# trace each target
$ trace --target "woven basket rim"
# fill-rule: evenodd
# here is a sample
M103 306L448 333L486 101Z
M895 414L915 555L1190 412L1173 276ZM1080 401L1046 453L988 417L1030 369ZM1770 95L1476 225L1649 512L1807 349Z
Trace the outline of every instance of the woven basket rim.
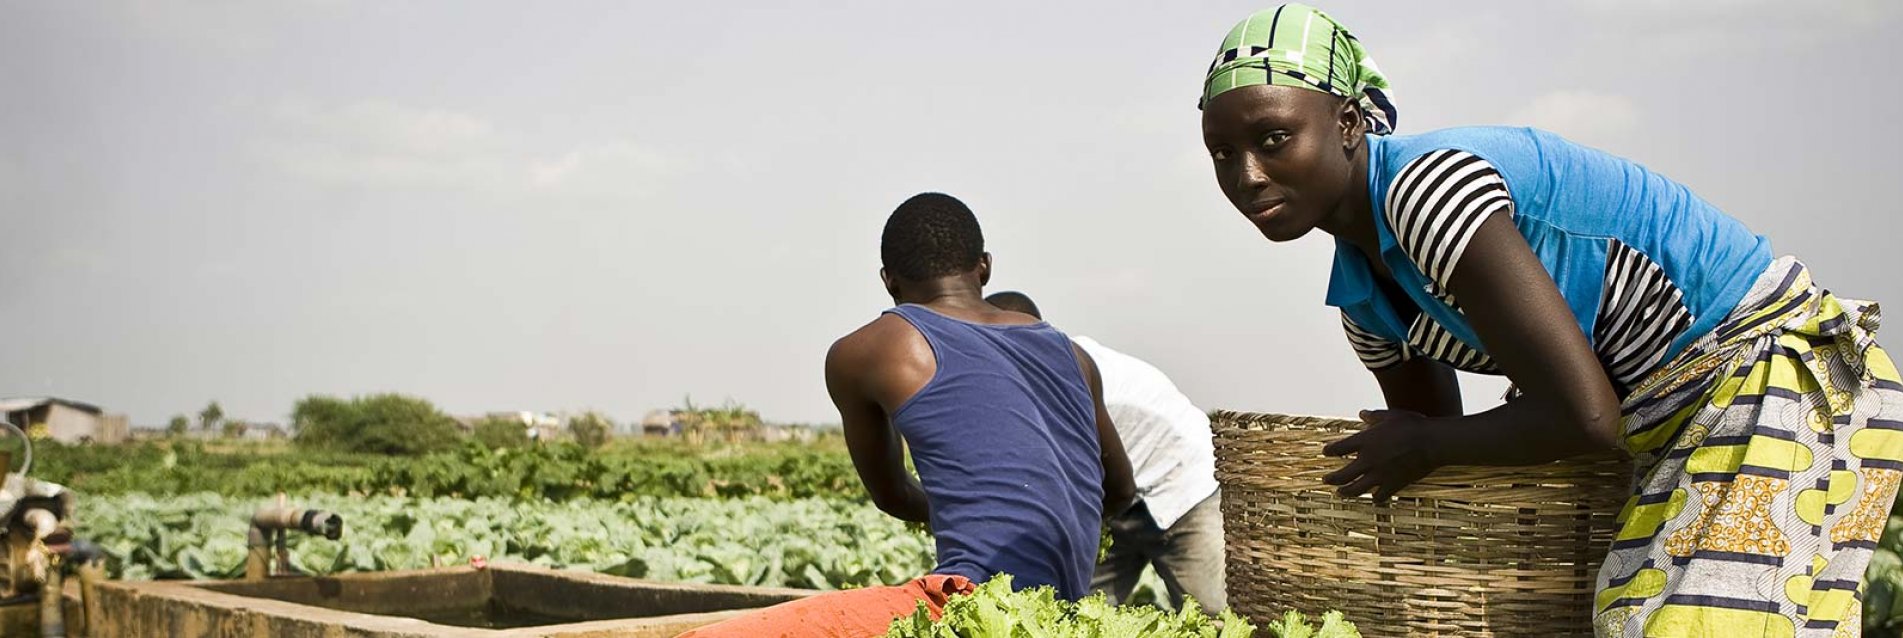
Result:
M1333 416L1241 411L1224 409L1217 409L1209 412L1212 430L1218 440L1222 439L1218 423L1241 424L1244 430L1253 425L1288 426L1266 428L1271 430L1289 432L1290 437L1303 436L1299 433L1315 433L1305 438L1323 439L1332 432L1347 433L1357 432L1365 428L1365 423L1357 419ZM1492 473L1511 471L1515 468L1530 468L1554 465L1595 465L1614 462L1627 463L1631 458L1621 450L1610 450L1605 452L1593 453L1545 463L1517 466L1490 466L1470 465L1448 466L1463 471L1478 471ZM1312 425L1320 427L1300 427Z
M1324 484L1320 478L1351 462L1345 457L1326 457L1320 452L1326 444L1359 430L1361 422L1336 417L1218 410L1212 412L1212 432L1216 449L1218 482L1224 487L1263 490L1286 493L1332 494L1335 488ZM1395 495L1402 498L1452 499L1457 502L1502 504L1502 497L1518 503L1541 502L1555 505L1577 501L1563 492L1581 489L1596 493L1626 490L1632 467L1623 453L1602 453L1537 464L1510 466L1452 465L1439 467Z

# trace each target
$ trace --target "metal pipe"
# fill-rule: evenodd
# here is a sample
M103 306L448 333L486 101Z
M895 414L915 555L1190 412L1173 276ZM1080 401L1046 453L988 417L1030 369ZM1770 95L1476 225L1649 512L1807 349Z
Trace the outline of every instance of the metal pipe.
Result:
M287 543L287 534L281 530L276 533L275 545L276 553L276 562L275 573L282 575L288 575L293 574L295 570L291 567Z
M96 591L96 585L107 580L106 566L102 560L79 565L75 570L80 583L81 617L80 630L83 635L94 636L98 621L103 617Z
M58 552L63 554L65 562L78 566L83 566L91 564L104 558L105 554L102 548L91 542L84 540L75 540Z
M246 580L259 580L269 577L272 571L272 548L276 549L277 572L284 573L291 571L285 535L287 530L296 530L322 536L332 541L341 538L343 523L339 515L319 510L296 509L279 506L258 509L254 514L247 536Z
M89 635L94 622L100 617L96 595L96 584L106 579L103 550L95 544L84 540L75 540L62 551L64 555L63 562L73 566L79 585L79 621L76 625L78 635Z
M63 614L64 614L62 577L59 570L56 566L48 571L40 592L40 638L65 638L66 632Z
M247 551L244 580L261 580L269 576L269 551L270 545L269 538L276 530L268 531L254 524L249 529L247 535Z
M341 536L343 524L341 517L335 514L319 510L296 509L281 507L269 507L258 510L254 515L252 521L253 526L266 529L295 530L323 536L330 540L337 540Z

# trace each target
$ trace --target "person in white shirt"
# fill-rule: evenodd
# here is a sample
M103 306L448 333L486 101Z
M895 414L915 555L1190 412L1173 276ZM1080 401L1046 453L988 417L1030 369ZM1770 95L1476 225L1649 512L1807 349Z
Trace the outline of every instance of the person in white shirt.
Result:
M1146 564L1154 567L1164 583L1172 603L1180 608L1186 593L1211 615L1226 607L1224 538L1218 484L1215 478L1212 434L1207 414L1191 403L1160 370L1145 362L1073 333L1072 340L1096 362L1103 380L1103 399L1133 468L1139 498L1136 504L1109 522L1113 542L1105 560L1097 566L1091 588L1105 593L1113 604L1128 600ZM1020 292L999 292L985 299L998 308L1043 318L1034 301Z

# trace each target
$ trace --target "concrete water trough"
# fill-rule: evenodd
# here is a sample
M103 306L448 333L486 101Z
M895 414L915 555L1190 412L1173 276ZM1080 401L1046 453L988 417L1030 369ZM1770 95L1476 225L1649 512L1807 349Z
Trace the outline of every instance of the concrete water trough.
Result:
M0 603L0 637L9 638L17 637L28 638L41 636L43 628L41 622L42 605L38 600L26 601L11 601ZM63 601L63 624L68 636L85 636L84 616L79 584L71 581L65 583Z
M94 637L165 638L198 636L296 638L350 636L354 638L431 638L453 636L500 638L631 638L666 637L758 608L814 594L809 590L667 583L502 563L484 568L462 567L318 577L305 576L242 581L160 581L99 583L91 628Z

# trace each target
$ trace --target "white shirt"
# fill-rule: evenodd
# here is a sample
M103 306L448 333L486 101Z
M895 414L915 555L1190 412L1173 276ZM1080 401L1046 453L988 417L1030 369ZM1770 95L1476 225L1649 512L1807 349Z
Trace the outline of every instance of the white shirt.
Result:
M1103 382L1104 402L1131 463L1138 495L1142 498L1159 527L1167 530L1187 511L1216 492L1212 432L1207 415L1190 402L1160 370L1143 361L1108 348L1088 337L1073 336L1073 341L1095 361Z

